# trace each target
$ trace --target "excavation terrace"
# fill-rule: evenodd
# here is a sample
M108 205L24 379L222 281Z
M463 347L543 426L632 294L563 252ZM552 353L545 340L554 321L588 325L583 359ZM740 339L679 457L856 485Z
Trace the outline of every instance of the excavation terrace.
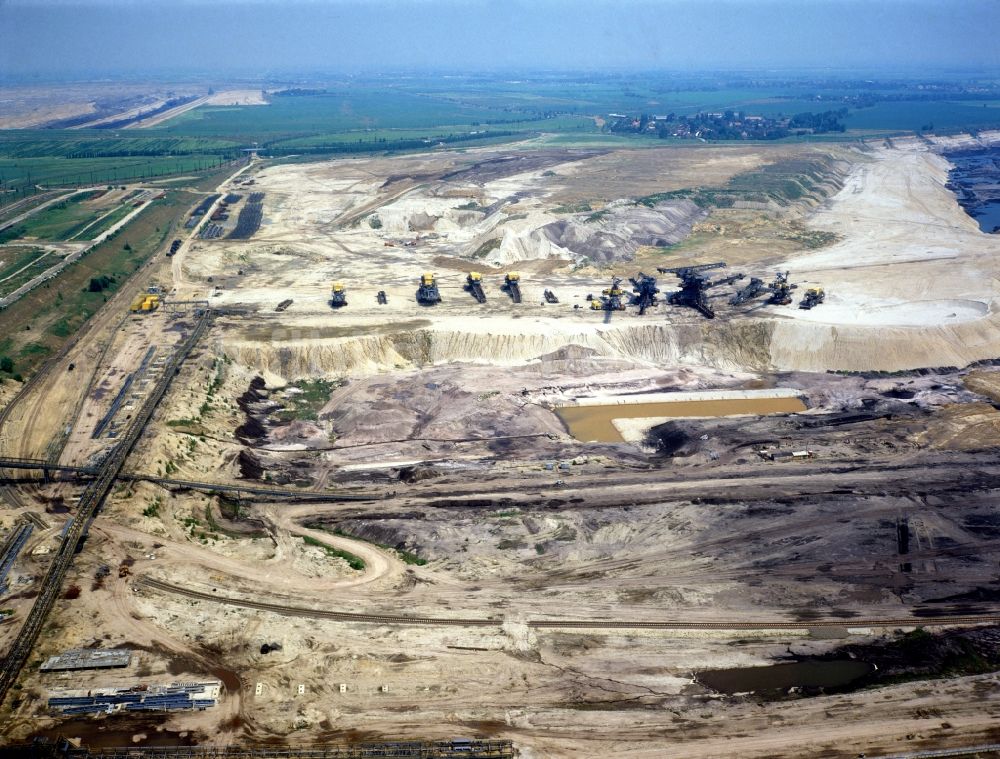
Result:
M509 741L522 756L650 755L649 741L666 741L685 757L847 755L994 740L998 681L987 644L1000 617L994 576L1000 556L996 446L1000 429L995 245L948 190L948 149L992 146L1000 133L976 137L842 143L623 149L555 148L543 139L499 147L305 163L253 159L192 206L171 235L181 242L136 275L145 301L124 290L6 406L0 429L0 455L87 469L39 475L6 468L4 525L15 530L3 554L14 553L0 641L11 646L39 596L62 534L144 411L155 407L67 570L60 594L3 709L11 736L113 733L137 744L264 742L271 745L465 737ZM844 687L794 686L763 696L716 692L696 673L815 659L892 662L896 644L934 647L936 669ZM151 716L117 712L62 724L48 700L63 691L172 683L221 683L217 704ZM131 650L127 668L43 673L36 665L69 649ZM641 315L631 300L641 272L657 278L658 294ZM686 276L705 300L695 309L674 295ZM755 276L759 292L736 299ZM913 705L934 700L931 717Z

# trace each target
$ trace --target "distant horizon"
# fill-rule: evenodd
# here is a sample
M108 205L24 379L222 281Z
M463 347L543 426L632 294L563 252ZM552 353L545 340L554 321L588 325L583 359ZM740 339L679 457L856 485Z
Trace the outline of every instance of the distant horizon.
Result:
M444 77L458 79L488 79L496 81L518 77L526 81L552 79L613 79L625 76L677 78L679 84L695 86L698 79L718 78L736 80L758 78L765 82L786 78L792 81L837 81L852 82L868 79L876 83L907 82L916 83L1000 80L1000 66L987 68L961 68L956 66L920 67L874 70L869 68L829 67L706 68L701 69L643 68L632 67L591 69L581 68L524 68L492 69L404 68L349 71L327 70L276 70L265 72L238 71L208 71L191 68L163 68L122 72L102 70L63 72L54 71L14 74L0 71L0 84L14 86L22 84L123 83L157 82L184 84L266 86L333 86L340 82Z
M1000 4L989 0L881 0L574 0L289 0L180 0L146 3L129 0L0 0L0 71L5 80L188 75L263 79L319 71L331 76L374 75L380 72L693 72L697 71L810 72L864 72L885 75L922 71L966 73L1000 71Z

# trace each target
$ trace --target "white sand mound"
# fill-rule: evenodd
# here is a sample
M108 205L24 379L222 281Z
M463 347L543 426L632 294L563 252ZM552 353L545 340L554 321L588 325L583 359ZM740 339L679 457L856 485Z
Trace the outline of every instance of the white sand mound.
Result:
M641 246L665 246L675 244L689 235L694 224L706 216L706 212L690 201L685 200L660 203L650 208L621 200L611 205L601 214L582 213L566 218L556 218L549 214L535 213L503 225L503 236L499 247L488 255L489 263L503 265L531 259L556 258L603 263L632 260Z
M945 325L981 319L991 311L988 304L982 301L967 299L952 299L905 301L898 300L879 304L867 299L853 297L849 293L833 295L820 307L796 314L796 318L805 321L844 325L925 326Z
M873 162L854 167L842 190L808 219L809 226L838 233L844 240L822 250L801 254L782 265L802 287L822 286L826 291L826 303L810 311L788 308L779 313L791 320L828 325L825 329L838 328L837 341L844 342L846 326L875 328L868 338L874 343L887 339L880 327L949 328L990 318L997 270L994 253L996 239L981 232L976 222L963 211L946 185L950 163L921 142L897 148L876 150ZM985 354L969 345L956 351L950 341L963 339L951 333L940 354L949 360L936 360L928 355L928 335L912 333L913 355L926 358L903 362L911 366L955 364L957 355L992 358L1000 355L1000 348L989 348Z

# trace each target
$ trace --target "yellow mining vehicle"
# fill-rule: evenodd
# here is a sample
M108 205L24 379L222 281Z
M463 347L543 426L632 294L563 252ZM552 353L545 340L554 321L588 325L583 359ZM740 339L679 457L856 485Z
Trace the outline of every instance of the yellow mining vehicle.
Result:
M433 305L440 302L441 298L433 272L425 272L421 277L416 296L418 303L425 305Z
M331 289L331 298L330 305L334 308L339 308L347 305L345 285L339 281L333 283Z
M505 282L502 288L507 291L511 298L516 303L521 303L521 294L519 286L520 278L520 274L517 272L508 272L505 277Z

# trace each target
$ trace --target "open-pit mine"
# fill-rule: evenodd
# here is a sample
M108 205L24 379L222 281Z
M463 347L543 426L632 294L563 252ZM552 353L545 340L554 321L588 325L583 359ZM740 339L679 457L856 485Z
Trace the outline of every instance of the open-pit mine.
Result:
M5 733L10 741L63 736L96 747L257 743L271 746L427 740L447 756L844 757L999 742L1000 512L1000 399L997 241L961 208L949 185L948 150L991 148L1000 132L973 137L666 147L561 147L540 139L498 146L310 162L252 157L175 222L171 245L132 278L51 361L7 398L0 420L4 542L0 559Z

